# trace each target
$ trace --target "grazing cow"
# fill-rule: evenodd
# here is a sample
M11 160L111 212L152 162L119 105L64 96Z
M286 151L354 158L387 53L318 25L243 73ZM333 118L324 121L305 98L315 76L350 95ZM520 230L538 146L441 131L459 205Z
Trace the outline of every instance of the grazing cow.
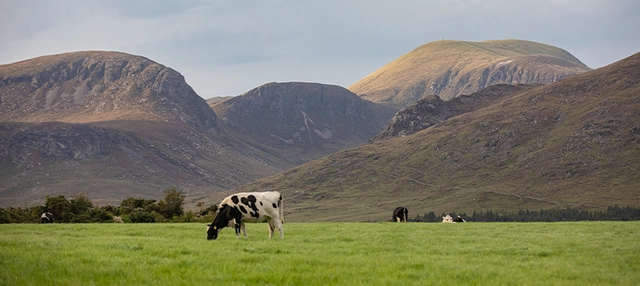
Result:
M463 222L467 222L459 215L452 221L456 223Z
M52 223L54 222L54 218L52 213L48 212L46 212L41 214L41 223Z
M209 240L217 238L220 230L227 226L235 226L236 235L238 238L241 231L247 239L248 238L245 227L245 222L262 222L267 221L269 228L269 239L271 239L275 228L279 233L281 238L283 238L283 231L282 226L284 222L282 197L279 192L272 192L237 193L223 199L219 207L218 212L212 223L207 225L207 239Z
M408 209L404 207L400 206L402 207L397 207L393 212L393 221L398 222L407 222L408 213Z

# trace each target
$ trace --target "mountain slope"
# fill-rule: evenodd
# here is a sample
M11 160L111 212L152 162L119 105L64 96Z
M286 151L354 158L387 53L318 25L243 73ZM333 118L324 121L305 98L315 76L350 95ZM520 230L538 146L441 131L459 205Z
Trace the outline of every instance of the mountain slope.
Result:
M443 40L426 44L404 55L355 83L351 85L348 89L366 99L376 102L387 102L402 107L412 104L424 96L434 94L446 101L460 95L472 93L494 84L513 84L550 83L568 76L591 70L569 53L556 47L533 42L518 40L500 40L476 42Z
M285 199L287 221L343 221L388 220L391 210L403 204L414 214L432 211L437 213L454 211L471 213L479 210L512 211L523 209L573 208L600 209L613 204L640 206L640 129L640 53L613 64L513 95L481 109L453 117L409 136L377 142L337 153L238 188L233 191L280 191Z
M342 87L315 83L289 82L291 83L269 83L256 88L242 95L219 102L211 103L212 108L219 116L221 125L237 139L247 143L261 152L265 152L281 162L279 166L285 169L328 155L337 151L358 146L363 144L382 129L397 110L396 108L370 102L362 99Z

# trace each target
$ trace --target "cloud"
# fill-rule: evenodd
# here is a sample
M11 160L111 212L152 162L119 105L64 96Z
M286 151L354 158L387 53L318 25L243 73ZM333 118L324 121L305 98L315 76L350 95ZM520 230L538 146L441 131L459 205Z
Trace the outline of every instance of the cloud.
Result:
M336 0L314 1L273 0L263 1L179 1L157 0L128 1L68 0L53 1L10 0L0 2L0 63L9 63L42 55L82 50L115 50L144 56L181 72L198 93L205 98L218 95L238 95L264 83L275 81L310 81L347 86L406 53L428 42L444 39L475 41L512 38L535 41L560 47L572 53L590 67L596 68L613 62L635 53L640 45L640 36L634 28L640 26L640 3L632 0L609 1L603 0L572 0L398 1L340 1Z

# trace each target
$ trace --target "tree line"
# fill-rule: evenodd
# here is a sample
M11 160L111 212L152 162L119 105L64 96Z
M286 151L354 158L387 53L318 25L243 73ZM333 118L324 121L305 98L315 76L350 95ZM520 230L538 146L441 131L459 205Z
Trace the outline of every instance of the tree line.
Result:
M44 204L27 208L14 207L0 208L0 223L39 223L41 214L48 212L54 215L54 223L103 223L116 222L139 223L168 222L212 222L217 208L216 204L203 209L203 204L199 203L200 211L195 213L191 211L185 212L183 207L185 196L180 190L173 187L164 190L165 198L159 201L151 199L125 198L118 207L109 205L102 207L95 206L87 196L83 194L76 195L69 199L61 195L53 197L47 196Z
M94 206L90 199L85 195L81 194L68 199L61 195L53 197L47 196L44 205L35 206L27 208L14 207L0 208L0 223L39 223L41 214L47 212L53 213L55 223L108 223L118 221L130 223L179 222L211 222L217 210L216 204L205 207L203 203L198 203L199 211L184 211L183 206L185 197L181 191L174 187L164 190L165 198L159 201L152 199L125 198L118 207L109 205L102 207ZM471 215L453 212L447 213L454 218L460 215L466 222L548 222L571 221L623 221L640 220L640 208L615 205L601 211L593 211L579 210L570 208L533 211L529 210L523 210L516 212L505 212L501 213L490 210L478 212L474 211ZM432 211L422 215L418 214L415 218L409 220L416 222L442 222L442 218L447 214L437 215Z
M623 221L640 220L640 208L630 207L631 206L624 207L617 205L610 206L605 210L592 212L584 210L579 210L570 208L533 211L529 210L521 210L517 212L507 212L501 213L490 210L477 212L475 211L470 215L463 213L450 212L449 215L454 218L459 215L468 222L550 222L573 221ZM442 222L442 218L448 214L443 213L441 216L436 216L433 211L422 215L417 215L413 221L426 222Z

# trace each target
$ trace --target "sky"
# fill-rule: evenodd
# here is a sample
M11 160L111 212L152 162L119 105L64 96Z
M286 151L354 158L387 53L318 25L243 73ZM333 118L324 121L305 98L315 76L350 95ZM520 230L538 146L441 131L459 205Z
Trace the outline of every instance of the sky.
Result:
M76 51L93 50L116 51L143 56L180 72L192 88L205 99L217 96L236 96L269 82L315 82L346 87L423 44L444 39L470 41L517 39L539 42L565 49L591 68L598 68L640 52L640 1L634 0L388 0L325 0L321 1L283 0L212 0L208 1L138 0L0 0L0 64L7 64L40 56Z

